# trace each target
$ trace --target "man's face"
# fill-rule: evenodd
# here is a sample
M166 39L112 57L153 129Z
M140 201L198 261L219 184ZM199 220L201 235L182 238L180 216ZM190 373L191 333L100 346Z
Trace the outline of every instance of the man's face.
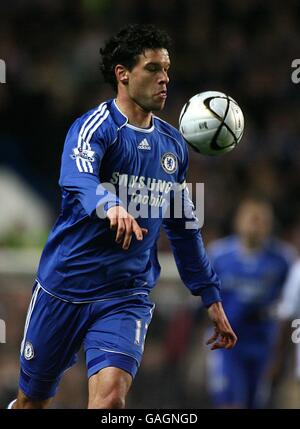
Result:
M247 201L242 204L238 211L236 218L236 227L237 231L240 235L249 245L256 246L260 246L268 237L272 230L273 218L271 208L267 204L259 203L252 201Z
M127 93L130 98L145 111L159 111L163 109L167 96L167 85L169 81L168 74L168 70L170 66L170 61L168 51L165 49L147 49L144 53L139 55L138 61L131 71L128 71L128 76Z

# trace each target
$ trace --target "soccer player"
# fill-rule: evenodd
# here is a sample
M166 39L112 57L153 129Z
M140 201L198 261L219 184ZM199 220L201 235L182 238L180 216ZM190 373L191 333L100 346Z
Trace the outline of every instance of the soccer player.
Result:
M275 309L291 263L294 257L294 252L291 247L275 238L271 234L273 219L273 213L270 204L264 199L252 197L242 201L237 211L235 222L236 234L216 241L210 245L210 255L213 266L220 278L222 285L222 299L225 311L231 321L233 327L239 338L239 342L235 348L225 353L220 350L208 356L208 364L209 376L208 385L213 405L222 408L260 408L265 406L269 388L266 378L266 372L272 363L274 349L276 345L279 325Z
M293 265L290 271L286 282L284 286L278 309L278 313L281 323L281 330L277 348L278 352L278 363L277 361L278 368L274 369L280 372L282 369L284 358L284 352L288 349L287 347L290 341L293 341L295 348L295 375L298 381L300 381L300 259L298 259ZM291 327L293 330L291 333Z
M208 342L214 348L235 346L236 337L222 308L219 291L219 281L208 260L198 227L186 228L187 219L196 223L193 214L176 218L173 209L169 210L178 192L187 208L192 208L184 183L188 165L188 151L185 143L177 130L151 113L163 109L167 98L168 72L170 65L169 50L170 40L168 35L152 26L129 25L108 41L101 51L103 76L116 90L116 98L103 102L76 120L67 134L62 157L60 181L62 192L62 206L60 214L49 236L42 254L26 320L21 352L21 365L18 397L11 408L46 408L53 397L64 371L74 364L76 353L83 343L86 358L89 389L88 408L124 408L127 394L141 361L146 332L151 319L154 307L148 296L159 276L160 268L156 253L156 244L161 226L165 228L171 243L181 278L192 294L201 296L215 328L214 333ZM130 206L143 215L133 215Z

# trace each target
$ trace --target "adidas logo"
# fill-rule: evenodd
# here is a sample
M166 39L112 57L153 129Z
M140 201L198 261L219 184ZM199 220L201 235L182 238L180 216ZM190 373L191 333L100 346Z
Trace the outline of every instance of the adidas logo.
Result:
M145 150L151 150L151 147L146 138L144 138L139 144L137 147L138 149Z

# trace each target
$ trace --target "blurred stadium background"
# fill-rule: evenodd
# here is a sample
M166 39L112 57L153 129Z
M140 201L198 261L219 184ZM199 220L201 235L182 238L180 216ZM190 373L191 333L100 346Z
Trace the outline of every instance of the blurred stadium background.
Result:
M281 237L300 248L299 185L300 153L299 149L300 119L299 97L300 87L291 82L291 61L299 57L300 35L299 31L300 5L298 0L282 2L251 0L177 0L171 1L105 0L2 0L0 7L0 56L7 64L7 83L0 85L0 317L7 322L7 344L0 344L0 408L14 397L18 378L18 352L38 258L50 228L59 210L60 195L57 183L60 165L60 156L66 132L71 122L80 114L113 95L99 73L99 48L105 39L128 22L153 23L166 29L174 40L167 107L160 116L176 126L181 107L190 96L207 89L227 92L238 101L244 111L246 130L240 146L231 153L219 158L210 158L191 153L189 182L205 182L205 221L203 235L206 242L230 232L233 211L241 197L252 190L267 196L274 205L277 219L276 231ZM163 236L160 243L163 276L153 295L157 308L148 336L142 366L129 397L128 407L137 408L203 408L211 406L206 392L205 351L203 336L206 323L205 316L198 308L198 300L190 297L178 278L166 240ZM84 362L82 356L79 362L65 377L53 406L60 408L78 408L86 406L87 394ZM275 392L272 406L287 408L300 406L300 397L290 361L287 370L287 375Z

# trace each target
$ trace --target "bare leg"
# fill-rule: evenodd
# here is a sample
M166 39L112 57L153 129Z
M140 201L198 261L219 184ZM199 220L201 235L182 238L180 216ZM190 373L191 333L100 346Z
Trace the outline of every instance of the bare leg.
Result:
M51 397L50 399L42 400L34 400L27 398L25 394L20 390L19 389L16 402L13 404L12 409L43 409L47 408L51 401Z
M96 374L90 377L89 382L89 398L88 409L120 409L125 408L125 402L126 396L132 383L132 378L130 374L121 369L113 367L108 367L101 370Z

